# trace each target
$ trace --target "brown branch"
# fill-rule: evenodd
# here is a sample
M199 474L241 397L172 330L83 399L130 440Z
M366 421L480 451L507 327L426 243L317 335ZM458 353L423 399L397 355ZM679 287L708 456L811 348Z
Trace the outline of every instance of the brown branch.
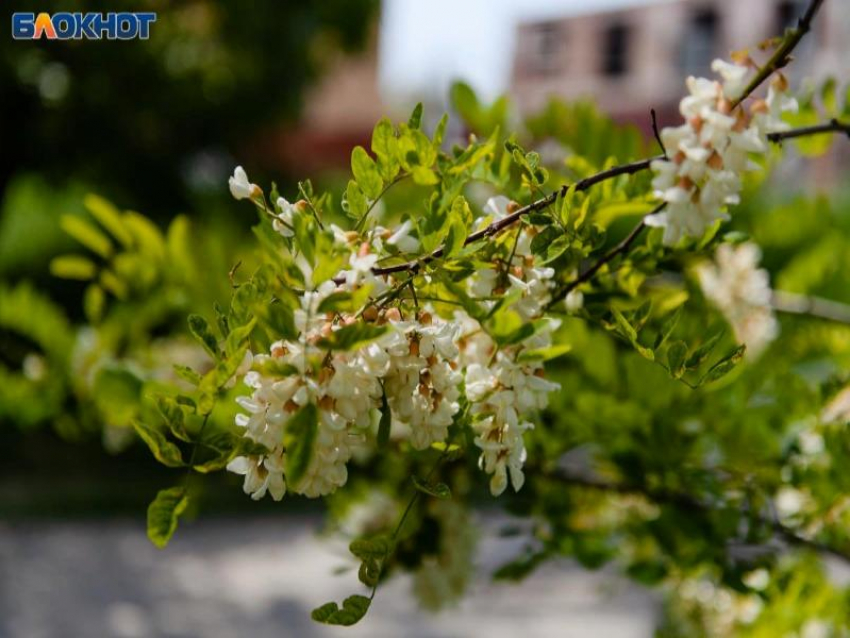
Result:
M606 481L563 471L543 474L543 478L559 481L569 485L624 495L641 496L655 503L670 505L687 512L708 513L716 509L713 505L702 501L686 493L667 490L652 489L647 486ZM803 536L793 529L767 516L759 516L760 522L770 528L775 535L790 545L812 549L820 553L826 553L850 563L850 550L840 549Z
M843 133L850 138L850 124L844 123L834 118L828 122L809 126L796 128L791 130L768 133L767 137L770 142L780 143L785 140L800 137L825 133Z
M760 69L747 86L741 96L732 102L731 106L732 110L741 103L767 79L775 72L785 67L791 59L790 55L805 35L810 31L812 21L825 0L811 0L806 10L799 20L796 28L786 35L772 56Z
M554 192L523 207L501 219L493 222L486 227L469 235L464 242L464 246L493 236L512 225L524 216L547 208L570 189L571 184L564 184ZM587 177L575 183L575 191L584 191L597 184L621 175L630 175L649 169L652 161L665 159L665 155L658 155L650 158L616 166ZM834 120L821 124L793 129L786 131L768 134L768 140L775 142L813 134L842 132L850 136L850 125ZM441 246L430 254L417 259L388 266L372 268L372 273L378 276L406 272L417 272L423 265L443 256L445 248ZM624 249L627 249L643 230L643 221L631 231ZM624 250L619 246L610 254L603 256L604 262L597 267L592 267L591 277L603 265ZM583 275L581 281L574 282L567 292L586 280ZM333 280L338 284L343 283L345 279L337 278ZM665 206L661 203L653 212L658 212Z
M634 242L640 235L646 226L643 218L630 232L626 237L594 263L594 264L566 286L561 292L554 295L552 299L559 299L590 279L606 264L620 254L626 253ZM660 212L666 207L667 203L663 201L653 209L649 214L655 214Z
M533 202L500 219L493 222L484 228L469 235L464 242L464 246L495 235L507 228L526 215L544 209L552 204L569 190L571 185L565 184L549 195ZM616 166L587 177L574 184L576 191L584 191L597 184L621 175L630 175L648 169L652 161L665 158L662 156L656 156L651 158ZM372 268L372 273L377 276L405 272L416 272L425 264L442 256L445 248L441 246L430 254L415 260L389 266ZM341 283L345 280L335 279L335 283Z

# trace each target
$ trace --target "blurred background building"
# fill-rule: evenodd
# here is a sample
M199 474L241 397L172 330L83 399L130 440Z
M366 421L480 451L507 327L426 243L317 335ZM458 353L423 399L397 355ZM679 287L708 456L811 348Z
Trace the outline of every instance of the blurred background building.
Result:
M655 107L663 121L677 121L678 103L683 93L683 79L689 75L710 76L710 62L717 57L727 58L734 49L748 44L756 57L756 45L794 25L807 3L799 0L635 0L622 7L600 10L591 2L576 6L561 16L539 21L524 22L519 26L510 86L510 93L522 114L538 111L553 96L567 98L592 97L602 110L618 119L639 124L649 133L649 108ZM807 76L819 79L850 68L850 14L841 3L826 3L823 19L815 24L814 32L796 52L795 77Z
M487 100L507 92L520 117L540 111L552 97L570 100L589 98L619 121L637 124L647 135L650 131L649 109L655 108L662 123L677 122L678 104L684 90L683 79L689 75L710 75L711 61L747 44L758 58L758 45L795 24L806 4L803 0L541 0L513 4L500 0L488 3L473 0L460 6L441 0L424 4L403 0L385 0L378 32L374 32L364 53L339 56L321 82L307 93L305 115L297 130L283 131L273 144L286 166L310 168L330 164L346 165L350 146L367 141L373 123L388 111L400 117L419 99L438 112L448 107L448 90L454 80L466 81ZM840 2L827 3L811 37L797 49L794 77L817 81L850 69L850 14ZM452 22L444 20L445 10L451 12Z

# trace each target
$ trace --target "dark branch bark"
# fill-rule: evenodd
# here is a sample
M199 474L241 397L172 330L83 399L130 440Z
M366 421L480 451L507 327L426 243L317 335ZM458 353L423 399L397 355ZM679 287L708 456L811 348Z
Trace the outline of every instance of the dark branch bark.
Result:
M573 290L578 286L590 280L603 266L611 261L618 255L626 253L634 242L640 235L646 226L645 222L641 220L624 239L613 248L606 253L573 281L566 285L562 292L553 296L554 299L559 299ZM662 211L666 206L666 202L662 202L652 210L650 214L655 214Z
M843 133L850 138L850 124L843 123L836 119L833 119L828 122L815 125L797 128L785 131L770 133L767 135L769 141L777 143L790 139L806 136L827 133Z

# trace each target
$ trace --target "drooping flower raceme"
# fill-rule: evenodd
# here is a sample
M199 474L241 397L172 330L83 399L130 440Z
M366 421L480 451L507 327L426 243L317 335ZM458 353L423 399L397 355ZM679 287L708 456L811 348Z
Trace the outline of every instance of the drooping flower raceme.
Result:
M375 276L373 269L382 255L416 251L420 244L409 221L393 232L379 226L360 233L329 226L336 249L346 255L343 270L311 290L312 269L301 254L293 257L308 284L292 317L299 339L275 341L268 353L252 357L253 369L243 376L251 394L237 399L242 411L235 421L246 437L268 449L268 454L238 456L227 468L244 476L244 490L257 500L267 494L278 500L288 491L312 497L327 495L347 482L347 463L356 449L363 446L384 405L391 411L393 432L404 437L417 451L447 440L449 429L460 413L464 389L482 469L491 475L491 493L500 494L510 482L517 491L523 484L522 468L526 454L522 433L533 427L529 417L547 404L547 393L559 386L544 380L542 362L528 355L548 346L557 321L540 319L550 295L551 268L537 266L530 248L534 230L519 228L491 269L484 268L469 280L470 297L482 299L483 307L494 308L495 298L507 295L516 320L533 328L515 342L500 347L466 311L443 317L428 304L412 309L380 302L399 283L390 276ZM317 424L308 467L293 481L287 479L286 434L293 420L307 408L316 410ZM326 348L323 340L358 321L382 327L383 334L352 350ZM338 293L353 293L368 286L370 296L361 312L352 314L319 312L323 301ZM306 212L306 202L291 204L280 197L273 226L283 237L292 237L295 216ZM508 198L493 198L485 211L497 219L507 214ZM235 171L238 195L244 196L244 171Z
M772 294L767 271L757 267L762 253L756 244L748 242L735 247L728 244L721 244L717 249L714 263L706 263L699 266L697 272L703 293L722 313L733 329L737 342L747 344L747 356L754 357L761 353L767 345L777 337L779 328L771 306Z
M797 109L797 102L786 95L787 81L780 73L772 81L766 99L753 100L746 110L744 104L737 104L753 74L751 67L715 60L711 68L722 77L722 81L691 77L686 80L689 93L680 103L680 111L686 122L680 126L664 128L659 134L670 158L654 161L651 166L655 174L653 185L657 195L667 204L664 211L645 217L647 225L664 228L663 242L668 245L676 244L683 236L700 237L710 225L719 220L728 220L725 206L738 203L741 186L741 174L755 166L749 159L750 153L765 153L768 145L768 133L788 128L780 118L783 111Z

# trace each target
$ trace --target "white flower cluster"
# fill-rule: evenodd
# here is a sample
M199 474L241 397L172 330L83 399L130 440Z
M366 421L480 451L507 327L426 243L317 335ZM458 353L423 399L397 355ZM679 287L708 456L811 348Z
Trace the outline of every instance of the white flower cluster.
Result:
M473 406L471 412L476 419L474 426L476 433L475 444L482 450L478 466L492 476L490 486L492 495L499 495L507 488L508 476L516 492L524 483L523 466L527 456L522 434L534 425L526 419L529 414L547 406L548 393L560 387L544 378L542 364L534 361L519 362L521 352L544 348L551 345L551 334L559 325L558 320L549 320L531 337L511 346L499 348L474 320L464 313L457 313L458 322L463 326L461 347L467 398ZM502 265L501 271L494 268L479 270L469 283L470 293L479 297L514 295L519 298L512 307L525 322L540 318L550 298L550 281L554 274L553 269L536 267L530 247L533 236L531 229L524 229L518 234L509 262ZM497 220L510 213L508 198L499 197L488 200L485 210Z
M530 412L546 407L547 393L559 386L544 380L542 363L518 359L523 352L547 347L558 322L548 321L529 338L499 350L477 322L461 311L446 320L428 306L405 317L399 308L368 306L360 317L318 312L321 302L336 291L354 291L367 284L373 298L389 290L394 280L371 272L381 254L416 251L419 246L408 221L394 232L378 227L362 235L331 226L338 247L350 251L347 267L334 278L303 294L293 317L300 339L275 342L268 354L253 356L253 369L243 378L252 393L237 400L244 411L235 420L246 436L270 449L267 455L237 457L227 468L245 476L244 490L257 500L268 493L278 501L288 490L311 497L326 495L347 482L347 462L377 419L385 395L391 412L394 432L404 432L411 446L420 450L447 439L449 427L459 411L464 381L481 453L480 467L492 475L491 490L495 496L505 490L509 475L516 491L522 486L525 449L521 433L533 426L527 419ZM530 248L533 230L521 230L509 258L471 278L472 295L488 298L508 294L522 323L540 318L548 299L553 269L535 267ZM317 406L318 430L309 467L296 484L286 484L287 453L283 441L289 420L307 405ZM326 351L318 345L319 340L356 321L365 321L389 328L383 336L354 351ZM294 216L307 213L306 202L291 204L281 197L273 227L282 235L291 238ZM488 212L498 217L507 214L508 199L496 197L488 202ZM296 260L310 288L311 269L303 258ZM238 168L234 180L250 184ZM283 376L268 371L275 369L291 371Z
M762 254L756 244L748 242L735 247L722 243L716 250L714 264L708 263L699 266L697 272L702 290L706 297L717 306L732 327L737 341L747 345L747 356L754 357L761 353L767 345L778 336L779 327L771 306L772 293L767 271L757 267Z
M750 153L764 153L768 146L767 133L788 128L780 118L783 111L797 109L796 101L786 95L787 81L780 73L771 83L766 99L754 100L747 110L736 102L742 97L753 72L751 64L733 64L718 59L713 62L712 69L722 77L722 81L691 77L686 80L689 93L680 103L680 111L686 122L680 126L662 129L660 136L671 159L653 161L651 168L656 173L652 184L657 194L667 205L665 211L646 217L647 225L664 228L664 244L675 245L683 236L700 237L714 221L728 219L723 206L738 203L741 186L741 172L755 167L749 159Z

